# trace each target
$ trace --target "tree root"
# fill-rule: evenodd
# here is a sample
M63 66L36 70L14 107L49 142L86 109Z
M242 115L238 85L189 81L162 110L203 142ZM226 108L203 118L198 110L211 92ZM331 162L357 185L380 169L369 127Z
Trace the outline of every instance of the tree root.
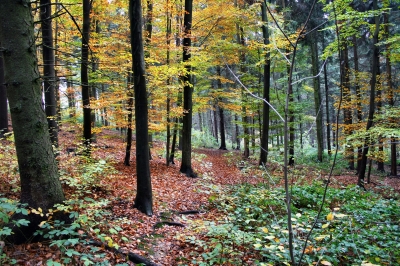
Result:
M89 243L88 244L93 246L102 247L109 251L112 251L113 253L123 255L123 256L128 258L131 262L139 264L137 263L139 263L143 264L147 266L160 266L144 257L134 253L130 252L124 252L120 249L118 249L114 247L110 247L106 244L99 241L91 240L87 242Z

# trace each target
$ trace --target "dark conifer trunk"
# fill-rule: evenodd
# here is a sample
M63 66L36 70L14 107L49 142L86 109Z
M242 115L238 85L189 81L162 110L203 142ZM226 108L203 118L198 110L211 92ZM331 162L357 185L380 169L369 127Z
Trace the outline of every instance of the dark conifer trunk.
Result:
M40 14L42 34L43 62L43 86L45 98L45 112L46 112L50 135L52 144L58 147L58 133L57 114L57 110L56 91L58 94L58 91L54 66L55 62L54 50L53 45L52 14L52 9L51 0L40 0Z
M29 207L37 210L41 208L44 215L56 204L62 204L65 199L59 178L57 166L50 138L46 114L42 107L42 93L39 73L36 54L34 24L29 0L24 0L19 1L0 1L0 40L8 40L2 43L2 48L8 52L4 54L5 82L7 86L7 94L9 102L15 140L15 144L18 160L21 188L20 199L21 203L26 203ZM42 217L33 213L28 216L14 215L15 219L27 218L30 222L29 226L13 227L14 234L7 240L16 243L24 242L31 238L35 230L39 229L38 224L44 220L48 220L47 216ZM60 214L55 219L66 222L67 218Z
M136 147L136 163L137 185L137 193L134 205L138 210L149 216L153 214L152 190L149 161L148 122L148 105L146 84L145 75L145 68L143 44L142 29L142 9L141 0L129 0L129 7L131 39L132 63L135 103Z
M7 93L5 84L4 73L4 68L3 53L4 52L0 51L0 138L6 133L8 132L8 114ZM0 48L1 46L1 41L0 43Z

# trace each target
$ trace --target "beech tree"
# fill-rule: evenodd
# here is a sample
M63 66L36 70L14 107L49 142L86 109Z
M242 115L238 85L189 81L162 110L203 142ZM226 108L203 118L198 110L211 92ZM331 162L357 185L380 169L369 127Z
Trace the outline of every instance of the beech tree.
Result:
M137 185L137 193L134 204L136 208L147 215L153 215L152 204L152 191L149 161L149 146L148 123L148 106L146 85L145 72L144 51L143 47L142 10L141 0L129 0L129 12L131 36L132 66L135 103L136 146L136 163Z
M183 53L183 63L186 64L185 67L186 72L183 76L182 80L183 86L183 101L184 115L182 119L182 161L180 169L180 172L184 173L188 177L196 177L191 165L191 143L192 121L192 112L193 114L192 105L192 99L193 87L191 83L191 69L189 61L191 57L191 53L190 49L191 45L191 28L192 24L193 0L185 0L184 25Z
M42 212L46 213L56 204L61 204L65 200L59 177L57 166L50 138L46 114L42 107L42 92L36 53L34 25L31 10L30 1L26 0L19 1L0 1L0 40L8 40L2 44L4 55L5 81L9 102L19 168L21 187L20 201L29 207L37 210L41 208ZM19 244L29 239L42 220L47 218L32 213L27 217L18 217L30 220L29 226L19 228L15 227L10 240ZM61 216L56 219L61 220Z

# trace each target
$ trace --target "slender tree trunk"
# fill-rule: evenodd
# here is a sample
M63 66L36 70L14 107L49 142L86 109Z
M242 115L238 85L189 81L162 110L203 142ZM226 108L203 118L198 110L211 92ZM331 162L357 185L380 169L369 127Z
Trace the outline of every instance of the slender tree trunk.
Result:
M148 108L147 93L145 75L145 68L142 31L142 9L141 0L129 0L129 7L131 39L132 63L133 79L134 83L135 109L136 141L136 163L137 185L137 194L133 205L140 211L150 216L153 214L152 187L151 182L149 161L148 122Z
M382 111L382 91L383 90L379 89L377 90L376 91L376 108L379 113ZM384 163L382 159L379 159L377 162L377 170L383 173L385 172L384 167ZM383 146L382 138L381 134L378 138L379 147L378 147L380 155L384 153L383 148ZM380 76L380 67L379 58L378 58L377 75L378 76ZM381 84L380 80L381 79L377 80L378 86L380 82ZM379 49L378 51L378 57L379 57Z
M7 94L4 75L4 68L3 53L4 52L0 51L0 138L4 136L5 135L3 134L8 132L8 109L7 98ZM0 43L0 47L2 47L1 42Z
M294 117L294 105L293 86L290 79L289 78L288 85L288 92L287 90L288 98L288 105L285 111L287 114L287 118L286 116L285 121L287 121L287 127L285 126L284 130L288 130L289 131L288 135L289 139L285 139L283 142L284 144L287 143L288 149L288 165L290 166L294 165L294 144L295 138ZM291 71L292 73L291 67L289 64L287 67L287 72L289 77L291 77ZM290 53L289 49L285 52L290 55ZM286 134L283 135L286 136Z
M390 44L386 44L386 68L387 78L388 94L389 106L394 107L394 92L392 78L392 67L390 59L391 53L391 49ZM396 138L392 137L390 146L391 148L391 166L390 175L393 176L397 176L396 149ZM386 12L383 14L384 18L384 22L385 26L384 25L385 34L388 39L389 35L389 14L390 13ZM394 124L393 121L389 121Z
M52 15L52 9L51 0L40 0L40 15L42 30L43 61L44 66L43 69L43 81L45 100L45 110L47 117L47 121L48 121L51 140L54 146L58 147L58 135L57 112L56 91L58 91L56 87L56 79L54 66L55 62L53 42L53 38L52 21L51 17Z
M166 113L167 126L166 147L166 165L169 166L170 162L170 146L171 128L170 130L171 124L170 112L171 96L170 89L169 87L171 82L171 78L167 78L167 88L168 86L167 92L166 109L167 115ZM170 47L171 41L172 27L172 23L169 0L167 0L167 4L166 2L167 7L166 16L167 20L166 25L167 28L166 39L167 48L166 63L169 67L170 63Z
M193 0L185 0L184 25L183 55L183 61L185 68L186 73L184 74L182 79L184 87L183 92L183 109L186 111L183 117L182 134L182 161L180 169L180 172L186 174L187 177L197 177L192 168L191 161L191 154L192 150L191 143L192 121L192 95L193 89L191 85L191 67L189 62L191 57L190 49L191 45L191 35L192 17L193 7L192 9Z
M269 114L270 112L270 106L266 102L270 103L270 53L268 49L265 55L265 61L263 69L263 97L264 101L263 103L262 120L261 139L260 152L259 165L265 165L267 161L268 155L269 126L270 122ZM261 8L262 18L263 24L262 28L263 32L264 42L265 45L269 45L269 34L267 24L268 22L266 8L266 1L262 1Z
M124 165L129 166L130 164L131 149L132 143L132 123L133 117L134 101L133 96L134 98L133 77L132 72L128 70L127 87L127 97L128 95L127 108L128 114L127 121L128 119L126 142L126 152L124 161Z
M249 141L249 137L250 135L248 126L249 122L249 120L247 114L247 110L246 106L247 102L247 94L244 90L244 88L241 89L242 105L242 120L244 140L244 149L243 156L244 158L248 158L250 154ZM240 71L241 73L245 73L246 69L245 66L246 60L246 56L245 54L242 50L240 53L240 62L241 60ZM240 46L241 44L244 49L245 44L244 33L243 27L239 27L238 35L238 39Z
M379 47L377 46L379 33L380 24L379 18L378 14L375 18L375 29L373 37L372 48L373 53L372 62L372 70L371 68L372 75L370 83L371 88L370 93L369 110L368 119L366 127L367 131L372 127L375 109L375 94L377 79L378 68L379 52ZM363 154L362 155L361 163L358 175L358 186L364 187L364 181L366 169L367 161L367 156L370 144L370 140L367 138L364 142ZM377 0L373 0L373 9L376 10L378 9L378 5Z
M349 88L350 83L349 76L350 74L348 54L348 49L345 43L342 54L341 52L342 58L341 62L343 62L342 66L342 70L343 76L341 77L342 83L343 97L343 101L346 105L343 107L344 131L345 136L348 136L352 134L352 111L350 105L351 98L350 87ZM348 167L351 171L355 169L354 164L354 152L353 148L349 147L348 148L346 144L345 152L348 163Z
M331 128L330 121L329 102L329 91L327 69L327 63L325 63L323 67L324 73L324 77L325 97L325 102L326 122L326 134L327 140L326 139L328 154L330 157L332 153L331 142Z
M236 146L236 150L240 150L240 139L239 137L240 133L238 123L238 118L237 114L234 115L235 123L235 132Z
M310 44L312 64L312 72L314 77L313 81L314 95L314 99L316 118L317 151L318 149L317 155L318 162L322 162L323 158L323 132L322 117L323 115L321 103L321 99L320 84L318 74L319 70L318 57L318 48L317 37L314 31L310 36L311 37Z
M83 136L85 147L85 153L88 157L90 154L90 146L92 135L92 123L91 119L90 96L90 91L88 71L89 61L89 49L90 27L91 0L83 0L83 11L82 44L81 51L82 55L81 62L81 82L82 92L83 114Z
M219 149L223 150L227 150L226 145L225 130L225 126L224 111L222 107L220 105L219 107L220 125L220 126L221 144L219 148Z
M218 108L216 103L215 105L214 103L213 113L212 111L213 115L213 117L214 127L213 125L214 130L214 134L213 134L215 138L217 141L218 143L218 123L217 108Z
M29 208L36 209L41 208L44 216L37 215L32 213L27 216L15 214L14 219L27 219L31 222L28 226L14 227L13 233L7 241L21 243L31 239L32 235L38 228L40 222L49 218L45 215L56 204L62 204L65 199L60 180L50 137L46 114L42 108L42 92L36 54L34 25L30 1L26 0L19 1L0 1L0 40L8 40L0 46L8 53L4 53L5 83L7 87L7 94L9 102L18 161L21 187L20 202L27 204ZM55 219L62 221L68 221L61 213Z
M150 53L152 36L153 22L153 4L152 0L147 0L147 11L145 23L146 24L145 37L146 35L145 42L145 48L146 46L145 53L145 58L148 59L150 58ZM149 132L149 158L151 161L151 153L150 149L152 146L153 140L153 136L151 132ZM152 98L150 94L148 97L149 106L150 110L153 109L152 104ZM146 63L146 69L148 69L150 65Z
M359 65L358 60L359 62L358 52L358 48L356 35L353 35L353 53L354 61L355 81L356 102L357 110L357 117L358 123L362 123L362 109L361 96L359 80ZM362 152L362 147L357 147L357 173L359 172L361 164Z

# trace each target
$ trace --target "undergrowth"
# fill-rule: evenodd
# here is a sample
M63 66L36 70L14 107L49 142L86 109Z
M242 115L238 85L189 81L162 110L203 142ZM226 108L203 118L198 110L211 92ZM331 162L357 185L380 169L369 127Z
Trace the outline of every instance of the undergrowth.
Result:
M356 187L350 187L342 189L329 188L321 217L305 245L305 240L310 229L315 220L321 201L324 187L322 183L316 182L311 185L292 187L292 202L295 258L297 262L304 250L302 265L320 264L319 265L400 265L399 202L393 199L383 199L380 195L369 192L362 191ZM215 222L207 222L200 225L196 224L194 230L200 237L194 235L186 236L186 242L193 244L192 263L198 265L242 265L246 263L261 265L289 265L290 259L288 248L288 236L284 192L281 188L271 190L261 184L256 186L250 185L243 185L236 187L229 193L219 193L219 198L214 197L210 200L220 211L226 214L225 219Z

